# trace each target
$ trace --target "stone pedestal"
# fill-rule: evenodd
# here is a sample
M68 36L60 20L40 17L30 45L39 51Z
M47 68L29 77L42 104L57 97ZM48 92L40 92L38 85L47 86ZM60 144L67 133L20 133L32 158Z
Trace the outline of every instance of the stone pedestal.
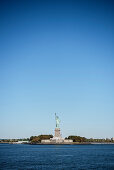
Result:
M60 128L55 128L55 133L54 137L49 140L53 143L63 143L64 141L65 140L61 137Z
M55 128L55 136L53 137L61 138L60 129L61 128Z

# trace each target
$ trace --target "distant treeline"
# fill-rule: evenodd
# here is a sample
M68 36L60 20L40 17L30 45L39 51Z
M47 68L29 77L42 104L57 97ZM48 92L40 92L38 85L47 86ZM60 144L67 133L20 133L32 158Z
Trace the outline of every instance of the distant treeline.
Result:
M40 135L38 136L31 136L30 138L16 139L0 139L0 142L3 143L7 142L8 143L12 142L25 141L29 141L31 143L35 143L33 144L37 143L41 143L41 139L42 140L53 138L53 135ZM84 137L78 136L69 136L64 139L72 139L74 143L75 142L81 143L85 142L89 142L92 143L90 142L99 143L111 143L109 142L113 143L112 142L114 143L114 140L112 139L107 138L105 139L94 139L92 138L88 139Z
M20 139L0 139L1 144L3 141L4 143L7 142L12 142L25 141L29 141L31 139L27 138L24 138Z
M109 142L107 143L111 142L114 142L114 140L106 138L107 139L96 139L90 138L88 139L84 137L78 136L69 136L66 138L64 139L72 139L74 143L75 142L81 142L79 143L84 142L93 142L104 143L107 142L105 143Z

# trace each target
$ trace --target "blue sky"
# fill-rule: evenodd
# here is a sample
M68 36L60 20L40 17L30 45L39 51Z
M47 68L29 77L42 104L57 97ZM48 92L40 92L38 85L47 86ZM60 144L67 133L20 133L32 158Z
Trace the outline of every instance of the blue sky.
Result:
M55 122L54 113L57 112L61 120L61 125L60 125L63 137L70 135L78 135L88 137L100 138L113 137L114 135L114 46L114 1L96 0L92 1L88 0L74 1L34 1L36 0L10 1L2 0L0 3L0 138L14 138L29 137L33 135L46 134L54 134Z

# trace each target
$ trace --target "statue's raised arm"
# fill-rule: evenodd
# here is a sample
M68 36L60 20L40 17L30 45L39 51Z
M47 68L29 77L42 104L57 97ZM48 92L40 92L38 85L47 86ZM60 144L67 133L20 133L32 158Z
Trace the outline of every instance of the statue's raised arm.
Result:
M56 128L59 128L60 120L58 116L57 117L56 112L55 114L56 126Z

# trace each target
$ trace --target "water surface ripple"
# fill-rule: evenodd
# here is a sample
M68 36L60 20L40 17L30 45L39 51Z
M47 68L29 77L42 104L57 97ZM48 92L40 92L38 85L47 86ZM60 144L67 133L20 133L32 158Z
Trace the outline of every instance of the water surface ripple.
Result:
M27 170L25 169L42 170L70 170L74 169L79 170L87 170L91 169L106 170L114 170L114 146L113 144L107 145L108 144L102 145L51 145L34 145L14 144L0 144L0 170L17 170Z

